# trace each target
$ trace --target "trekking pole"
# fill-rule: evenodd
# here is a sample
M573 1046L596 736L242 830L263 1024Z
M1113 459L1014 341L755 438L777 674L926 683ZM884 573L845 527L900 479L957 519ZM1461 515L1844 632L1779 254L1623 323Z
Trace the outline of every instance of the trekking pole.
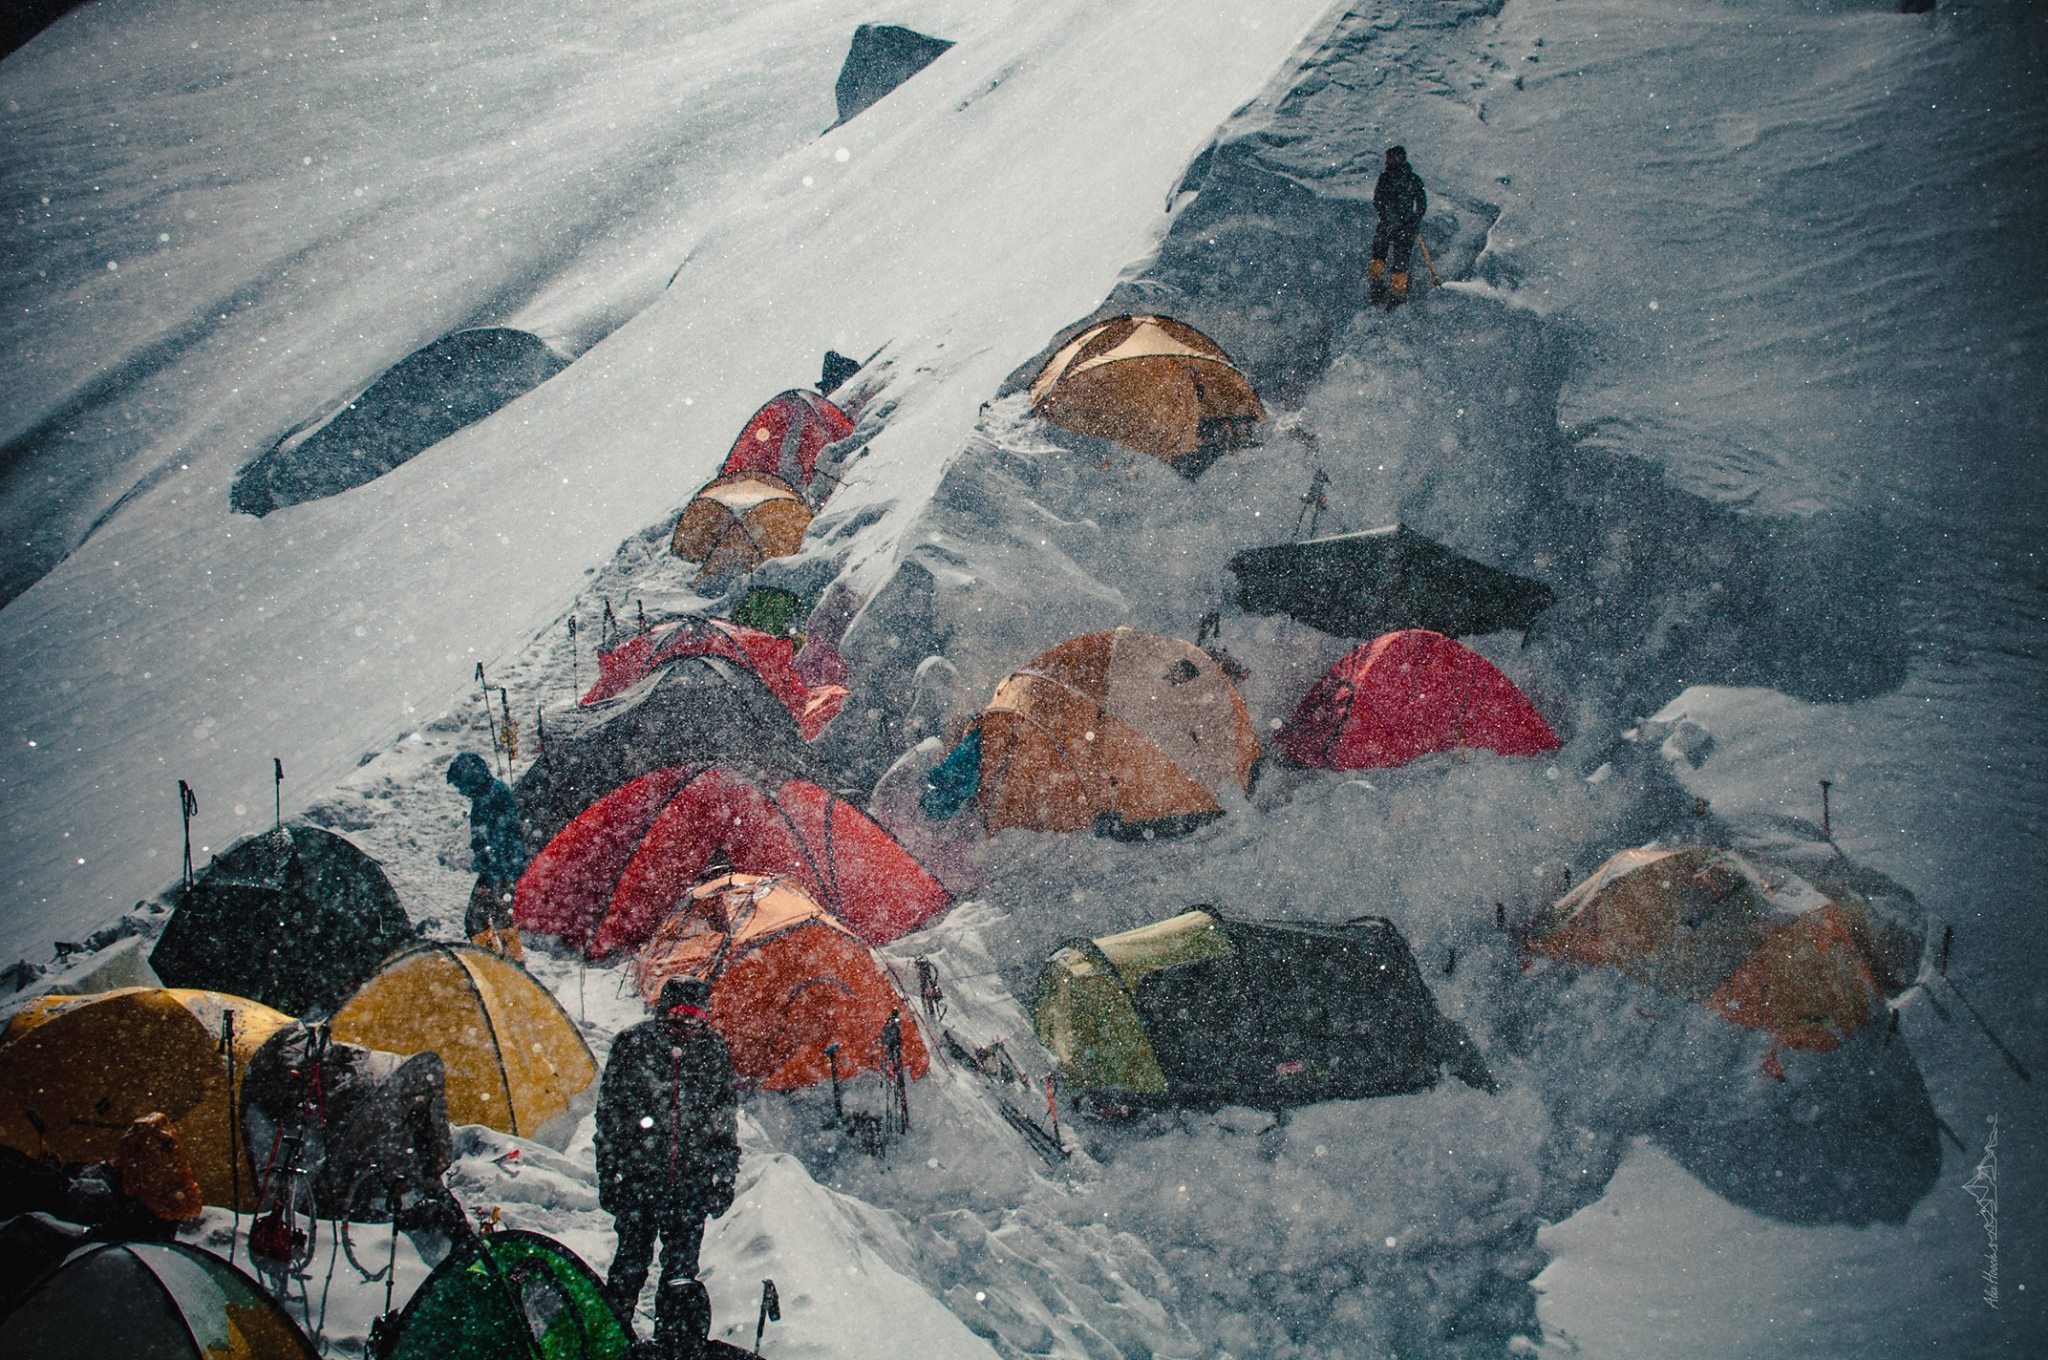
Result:
M753 1354L758 1357L766 1323L770 1321L781 1321L778 1290L773 1279L763 1279L763 1290L757 1322L756 1336L753 1348Z
M567 621L567 629L572 658L572 700L580 690L578 679L577 634L577 622L573 613Z
M230 1009L224 1011L220 1049L226 1056L228 1068L227 1101L229 1154L231 1175L231 1209L233 1224L229 1241L229 1262L233 1263L236 1250L236 1238L239 1234L239 1175L241 1159L239 1144L239 1113L235 1095L234 1011Z
M474 677L480 688L489 732L494 753L498 756L498 763L500 774L506 773L496 726L496 721L489 704L489 688L483 663L479 661L475 666Z
M509 692L506 687L500 686L500 693L503 737L508 763L517 761L517 730L516 725L509 712Z
M281 788L284 777L280 758L273 756L274 772L274 805L275 829L282 830L281 799Z
M190 827L191 821L198 811L198 801L195 792L187 782L179 779L178 786L184 837L183 860L183 886L187 891L193 886L194 878L192 855L192 837Z
M1819 781L1822 797L1822 831L1824 840L1831 840L1831 824L1829 795L1832 781L1825 779Z
M893 1076L900 1119L898 1133L907 1133L910 1128L910 1114L907 1091L907 1081L904 1070L901 1014L900 1010L892 1010L883 1028L882 1039L885 1055Z
M1415 239L1422 252L1426 267L1434 287L1440 287L1441 283L1434 266L1426 241L1418 233Z
M825 1050L828 1066L835 1120L843 1123L844 1116L842 1104L840 1079L837 1062L840 1045L836 1043L827 1046Z
M1055 1077L1049 1073L1044 1080L1044 1088L1053 1141L1056 1146L1064 1150L1060 1133L1055 1090Z

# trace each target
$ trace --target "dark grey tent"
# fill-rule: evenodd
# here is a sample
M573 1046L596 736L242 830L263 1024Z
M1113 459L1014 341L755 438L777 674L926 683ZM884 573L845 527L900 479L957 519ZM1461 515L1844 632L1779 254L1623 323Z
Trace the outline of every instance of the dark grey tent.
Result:
M1033 1018L1038 1037L1060 1062L1063 1084L1094 1108L1151 1105L1200 1106L1233 1103L1271 1107L1399 1093L1434 1086L1444 1065L1473 1085L1492 1087L1484 1065L1458 1028L1440 1014L1405 941L1382 917L1361 917L1338 925L1229 919L1210 908L1197 908L1169 920L1103 939L1074 941L1054 954L1041 975Z
M1399 524L1382 528L1242 551L1229 564L1238 581L1238 605L1254 613L1283 613L1339 637L1366 639L1397 630L1424 629L1455 637L1482 634L1507 629L1525 629L1557 598L1549 586L1467 558Z
M834 126L845 123L875 103L932 62L953 45L952 41L933 38L901 26L862 24L855 31L848 54L835 86L838 116Z
M184 893L151 955L151 964L166 986L209 989L256 1000L293 1016L329 1012L371 975L386 955L413 942L417 936L384 872L373 859L346 839L316 826L292 825L244 839L215 858Z
M457 431L484 418L559 372L569 363L535 336L521 331L494 327L456 331L405 357L359 394L326 416L293 431L243 469L231 488L230 503L234 511L260 516L283 507L330 496L370 482Z
M588 805L633 778L667 766L720 763L746 770L808 777L813 764L789 712L751 670L722 657L695 655L675 659L615 697L545 718L539 756L515 785L529 846L538 851Z

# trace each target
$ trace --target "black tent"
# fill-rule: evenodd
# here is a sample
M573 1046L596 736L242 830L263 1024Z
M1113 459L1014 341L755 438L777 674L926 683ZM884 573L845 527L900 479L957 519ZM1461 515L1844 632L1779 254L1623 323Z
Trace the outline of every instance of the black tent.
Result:
M1238 581L1238 605L1254 613L1283 613L1336 636L1363 639L1402 629L1425 629L1454 637L1525 628L1556 599L1550 587L1460 555L1400 524L1370 530L1242 551L1229 564Z
M368 388L323 418L293 431L240 471L230 491L231 510L259 516L279 508L334 495L370 482L457 431L489 415L565 368L568 362L531 333L490 326L454 332L410 354L382 374Z
M838 115L835 125L843 124L872 105L921 70L953 45L952 41L933 38L901 26L862 24L856 30L834 90Z
M1061 1062L1063 1080L1089 1104L1246 1105L1276 1107L1415 1091L1436 1085L1443 1065L1474 1086L1492 1086L1484 1065L1459 1028L1440 1013L1405 940L1389 921L1368 915L1337 925L1230 919L1207 907L1118 936L1072 942L1054 955L1041 979L1034 1020L1039 1036Z
M346 839L315 826L291 825L242 840L214 859L181 898L151 956L152 967L167 986L210 989L253 999L292 1015L330 1012L376 970L384 956L414 941L416 934L384 872L373 859Z
M538 851L589 804L635 777L672 765L721 763L752 771L807 776L812 764L791 715L752 671L723 657L696 655L675 659L615 697L545 718L539 756L515 785L529 845Z

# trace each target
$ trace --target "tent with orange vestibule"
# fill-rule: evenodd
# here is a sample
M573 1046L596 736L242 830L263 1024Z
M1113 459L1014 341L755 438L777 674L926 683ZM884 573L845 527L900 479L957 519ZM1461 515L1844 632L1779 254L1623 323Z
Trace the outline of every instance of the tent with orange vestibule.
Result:
M690 891L637 953L631 968L636 985L651 1004L671 977L694 977L709 983L709 1020L729 1045L735 1070L742 1080L766 1090L791 1090L873 1071L920 1079L930 1067L926 1045L897 986L861 940L795 884L769 875L731 874L709 880Z
M731 573L748 573L767 560L796 554L814 513L801 494L787 482L770 473L747 471L718 476L699 491L680 514L670 545L675 556L702 564L697 580L701 583Z
M1299 765L1342 770L1398 766L1432 753L1459 748L1481 748L1512 756L1533 755L1557 748L1560 741L1537 709L1494 664L1456 640L1428 630L1412 629L1390 633L1352 651L1335 663L1309 692L1274 739L1281 752Z
M391 958L336 1011L330 1027L336 1040L399 1055L432 1052L442 1060L449 1122L479 1124L559 1148L565 1146L577 1120L594 1099L598 1067L581 1034L552 994L517 963L467 944L420 944Z
M1247 429L1266 418L1254 386L1215 342L1192 326L1161 315L1116 316L1087 327L1058 349L1029 386L1033 412L1057 426L1082 434L1104 437L1163 460L1192 477L1218 454L1245 441Z
M1649 847L1617 853L1548 909L1529 929L1528 953L1583 966L1605 966L1771 1036L1766 1068L1779 1076L1778 1047L1830 1052L1875 1015L1883 1002L1912 982L1923 946L1916 905L1902 892L1871 891L1844 868L1787 864L1762 856L1713 847Z
M1075 637L1047 651L1001 682L970 733L930 775L923 809L932 817L947 817L976 801L988 832L1017 827L1048 831L1089 831L1134 838L1183 832L1223 814L1219 797L1226 788L1249 790L1261 753L1247 709L1222 665L1202 649L1177 638L1122 628Z
M239 1105L249 1064L266 1039L293 1021L283 1013L244 998L190 989L128 988L97 995L36 997L10 1018L0 1037L0 1142L31 1156L81 1163L115 1159L128 1127L153 1114L164 1114L176 1128L176 1142L208 1204L253 1209L256 1203L254 1162L240 1138Z
M823 499L824 488L816 483L819 454L829 445L854 434L854 421L830 399L812 390L792 389L769 399L746 423L721 466L721 476L749 472L770 474L809 497L813 506Z
M592 958L641 944L692 882L719 866L741 872L781 875L816 899L865 941L883 944L923 925L951 905L951 895L889 833L849 801L802 779L761 779L724 766L666 768L632 780L590 805L555 836L532 861L515 890L515 915L522 927L580 944Z
M746 667L790 713L803 740L814 741L841 709L850 691L838 684L808 685L793 668L796 640L719 618L683 617L654 628L644 628L598 653L600 675L578 703L585 706L613 699L670 662L696 656L721 657Z

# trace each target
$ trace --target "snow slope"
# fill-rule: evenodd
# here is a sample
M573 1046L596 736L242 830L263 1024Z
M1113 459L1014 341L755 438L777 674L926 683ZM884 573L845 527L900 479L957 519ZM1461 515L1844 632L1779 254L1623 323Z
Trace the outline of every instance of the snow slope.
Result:
M559 379L368 488L256 522L224 517L232 470L302 412L275 400L241 441L164 442L109 485L140 487L78 551L0 613L15 760L2 772L13 951L81 933L163 886L174 858L170 781L193 778L211 845L266 822L265 757L285 755L293 803L390 863L414 912L451 926L466 888L463 827L438 771L486 734L462 686L477 659L524 704L565 702L573 683L563 618L638 597L653 611L703 604L662 551L665 520L760 398L809 374L824 346L869 354L867 441L801 554L761 573L826 598L812 629L842 631L857 690L825 749L980 898L891 953L938 963L960 1032L1044 1071L1018 1002L1049 947L1211 901L1255 915L1392 917L1500 1080L1273 1116L1243 1110L1068 1132L1076 1155L1047 1168L997 1118L991 1084L947 1061L917 1091L912 1136L878 1161L824 1133L817 1100L752 1103L746 1204L706 1248L722 1326L750 1320L759 1275L806 1282L786 1354L869 1343L893 1307L935 1355L2005 1355L2039 1333L2039 1168L2022 1149L2048 1111L2027 1078L2047 1060L2030 916L2042 899L2040 353L2048 307L2032 204L2045 159L2041 18L2027 5L1956 6L1908 17L1875 2L1474 0L1426 7L898 6L883 16L959 42L935 65L829 138L829 21L628 28L650 82L694 42L797 44L821 78L769 87L737 75L689 167L708 199L549 266L482 267L466 234L418 227L420 249L555 300L526 324L593 346ZM1551 760L1443 756L1362 778L1274 770L1219 823L1182 841L1136 844L916 824L920 776L1001 675L1072 632L1126 622L1186 635L1214 608L1258 722L1274 722L1347 642L1228 607L1228 553L1289 533L1313 469L1331 477L1325 531L1396 520L1557 587L1562 601L1529 636L1476 639L1567 739ZM1608 977L1524 976L1493 912L1523 918L1615 850L1661 835L1851 858L1910 887L1954 957L1900 1001L1900 1030L1761 1074L1762 1040ZM1276 417L1263 442L1188 483L1153 463L1033 421L1018 388L1064 326L1138 306L1184 315L1246 364ZM1391 316L1364 306L1361 253L1380 146L1405 141L1433 194L1424 236L1446 285ZM484 1152L466 1158L457 1189L602 1261L609 1247L578 1147L517 1190ZM7 98L120 72L83 24L127 27L108 5L84 10L0 68ZM1994 1114L2008 1141L2000 1307L1980 1300L1985 1228L1964 1192ZM535 965L603 1042L638 1012L613 975L542 955ZM8 345L100 373L70 315L42 309ZM193 350L183 402L232 409L242 369ZM733 108L779 108L792 89L825 111L742 144ZM46 232L30 254L80 291L104 264ZM309 309L256 333L324 349L337 314ZM142 152L95 178L141 193L164 159ZM354 383L416 343L381 334L354 359ZM659 139L636 94L600 110ZM822 1285L844 1270L878 1282L852 1295ZM387 278L358 291L410 316ZM686 253L675 284L616 325ZM30 130L83 139L75 115Z

